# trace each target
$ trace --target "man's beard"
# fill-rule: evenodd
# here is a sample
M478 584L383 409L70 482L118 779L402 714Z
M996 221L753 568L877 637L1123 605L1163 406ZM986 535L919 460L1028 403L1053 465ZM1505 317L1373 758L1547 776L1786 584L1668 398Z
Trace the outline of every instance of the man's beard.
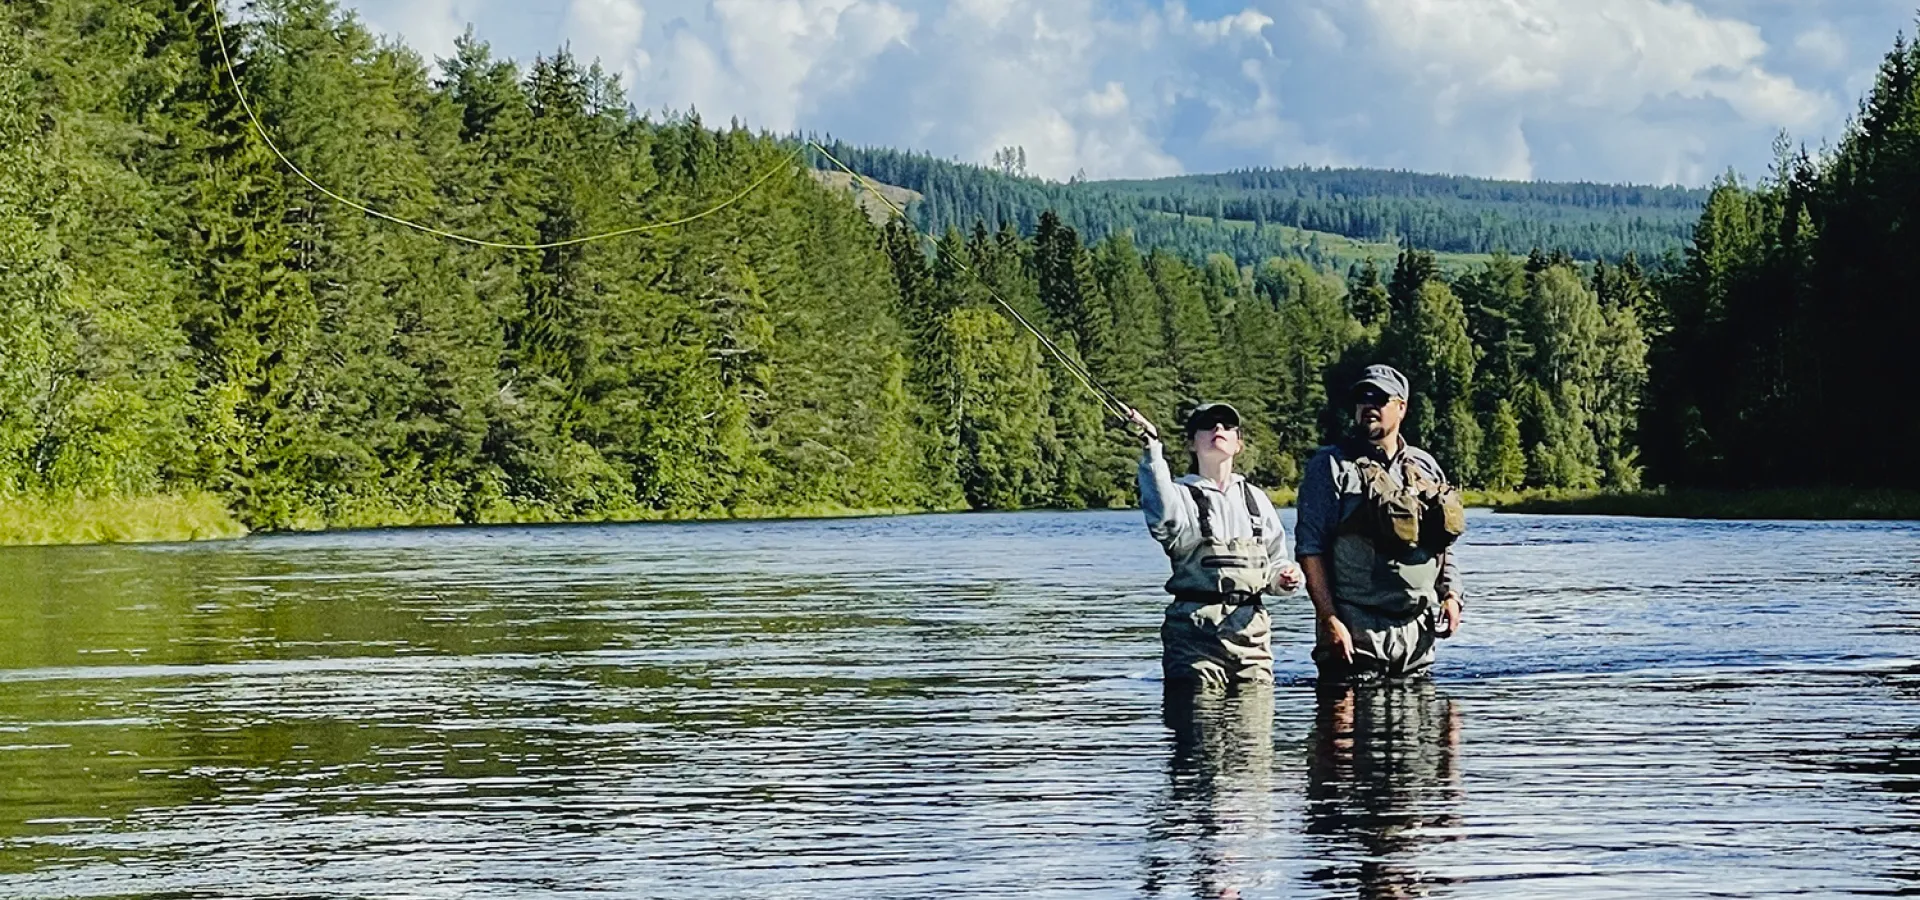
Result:
M1374 441L1378 441L1384 439L1388 434L1388 430L1383 421L1377 420L1371 422L1363 423L1362 428L1369 440Z

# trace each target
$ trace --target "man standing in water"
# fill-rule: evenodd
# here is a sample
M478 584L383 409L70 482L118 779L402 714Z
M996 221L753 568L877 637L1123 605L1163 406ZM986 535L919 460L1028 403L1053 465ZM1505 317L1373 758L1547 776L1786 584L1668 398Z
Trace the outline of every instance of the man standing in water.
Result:
M1460 627L1463 611L1459 575L1449 546L1465 528L1460 500L1432 455L1408 445L1399 432L1410 392L1407 378L1388 365L1370 365L1349 392L1357 428L1353 436L1321 451L1308 463L1298 497L1297 551L1317 620L1316 660L1323 682L1399 679L1423 675L1433 661L1435 637L1449 637Z
M1197 472L1173 480L1155 427L1135 410L1131 419L1140 429L1146 448L1137 470L1142 508L1150 534L1165 548L1172 565L1172 575L1165 587L1173 596L1162 626L1163 668L1168 686L1223 688L1231 684L1272 684L1271 620L1262 602L1263 593L1295 590L1301 582L1300 568L1287 559L1285 533L1269 498L1232 470L1234 457L1242 450L1239 413L1227 403L1207 403L1193 410L1185 422L1185 433Z

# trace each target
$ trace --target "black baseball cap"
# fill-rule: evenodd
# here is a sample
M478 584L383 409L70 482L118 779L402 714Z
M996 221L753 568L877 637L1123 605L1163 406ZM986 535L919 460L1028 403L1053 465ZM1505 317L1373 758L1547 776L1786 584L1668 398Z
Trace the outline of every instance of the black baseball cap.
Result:
M1237 428L1241 423L1241 417L1235 408L1226 402L1204 403L1191 411L1185 420L1185 432L1189 437L1202 430L1211 428L1219 424L1225 424Z

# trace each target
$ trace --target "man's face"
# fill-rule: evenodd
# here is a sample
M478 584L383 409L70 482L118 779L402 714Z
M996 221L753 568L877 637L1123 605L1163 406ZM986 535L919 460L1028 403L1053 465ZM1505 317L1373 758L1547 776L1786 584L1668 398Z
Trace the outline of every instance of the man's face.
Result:
M1397 433L1406 411L1406 402L1374 387L1363 387L1355 394L1354 405L1355 420L1365 432L1369 440L1379 441Z

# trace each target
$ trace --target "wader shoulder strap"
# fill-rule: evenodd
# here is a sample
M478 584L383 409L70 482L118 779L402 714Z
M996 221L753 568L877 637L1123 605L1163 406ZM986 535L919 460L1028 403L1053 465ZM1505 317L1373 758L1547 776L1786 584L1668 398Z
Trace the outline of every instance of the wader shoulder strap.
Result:
M1198 485L1189 483L1185 486L1191 495L1196 505L1200 530L1203 541L1212 542L1213 536L1210 507L1204 492Z
M1189 484L1185 486L1195 502L1202 539L1209 542L1213 540L1211 509L1205 491L1196 484ZM1242 481L1242 485L1245 505L1252 524L1251 528L1253 538L1259 540L1263 538L1264 529L1255 494L1255 490L1248 481Z
M1242 480L1242 485L1246 509L1252 523L1252 536L1257 541L1263 539L1263 519L1256 498L1255 490L1250 482Z

